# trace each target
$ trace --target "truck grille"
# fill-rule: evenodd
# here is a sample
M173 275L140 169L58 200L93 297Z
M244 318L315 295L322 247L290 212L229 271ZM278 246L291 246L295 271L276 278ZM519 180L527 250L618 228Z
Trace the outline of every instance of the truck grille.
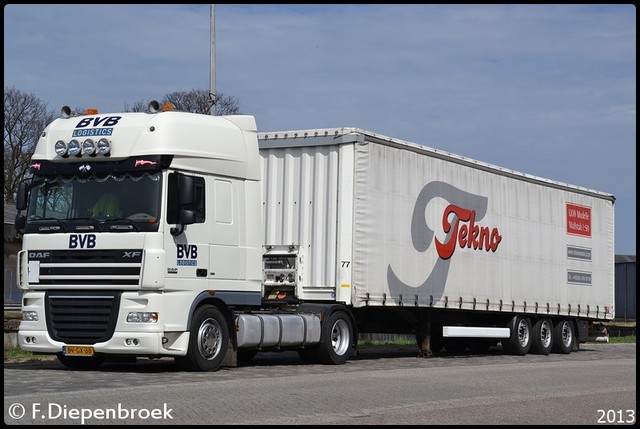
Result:
M66 250L44 251L32 251L28 252L29 270L29 283L35 285L75 285L89 286L93 285L134 286L139 285L142 262L142 250L120 249L118 250ZM33 269L37 269L37 273L31 273Z
M74 291L51 291L46 293L46 317L48 332L52 339L69 344L92 344L109 340L113 334L116 324L121 292L105 291L78 292Z

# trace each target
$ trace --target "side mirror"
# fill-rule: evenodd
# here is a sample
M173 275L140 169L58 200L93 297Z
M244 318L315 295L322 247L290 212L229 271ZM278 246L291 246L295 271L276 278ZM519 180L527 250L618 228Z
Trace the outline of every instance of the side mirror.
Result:
M24 229L26 224L26 216L25 216L21 214L17 214L15 220L15 225L16 231L22 234L24 233Z
M181 209L180 214L180 222L182 225L186 225L195 223L195 212L191 210L183 209Z
M27 207L28 193L27 188L25 184L25 182L20 182L17 193L16 198L16 209L19 211L25 210Z
M186 225L195 223L195 211L184 208L191 205L192 205L195 200L195 190L194 177L182 174L178 174L178 194L180 205L179 222L180 223L170 229L170 233L175 236L180 235L184 230L184 226Z
M179 197L180 205L184 206L192 204L195 198L195 189L194 180L192 176L187 176L181 173L178 177L178 183Z
M184 226L186 225L195 223L195 215L194 211L185 209L183 207L180 211L179 219L180 223L170 229L170 233L174 236L180 235L184 230Z

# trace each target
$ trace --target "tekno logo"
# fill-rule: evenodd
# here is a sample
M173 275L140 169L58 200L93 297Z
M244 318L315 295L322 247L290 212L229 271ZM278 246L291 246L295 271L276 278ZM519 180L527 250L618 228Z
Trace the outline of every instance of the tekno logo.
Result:
M427 184L418 195L412 216L411 229L412 244L417 251L423 253L434 243L437 252L439 257L429 277L421 286L428 286L436 278L447 279L449 263L457 248L489 251L496 252L501 241L502 237L498 229L479 225L475 222L481 221L487 213L488 198L466 192L444 182L435 181ZM435 232L427 223L425 217L426 207L435 198L441 198L449 203L442 215L441 231L447 235L442 242L435 236ZM387 272L389 285L402 285L409 286L401 282L389 264Z

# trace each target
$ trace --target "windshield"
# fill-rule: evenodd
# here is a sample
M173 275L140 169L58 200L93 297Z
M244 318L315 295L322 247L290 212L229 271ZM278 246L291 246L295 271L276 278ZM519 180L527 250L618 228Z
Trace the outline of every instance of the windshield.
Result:
M111 174L87 177L67 176L45 177L35 176L32 182L26 218L25 232L62 232L82 230L91 230L117 232L136 231L157 231L160 217L161 172L138 174L125 173L116 175Z

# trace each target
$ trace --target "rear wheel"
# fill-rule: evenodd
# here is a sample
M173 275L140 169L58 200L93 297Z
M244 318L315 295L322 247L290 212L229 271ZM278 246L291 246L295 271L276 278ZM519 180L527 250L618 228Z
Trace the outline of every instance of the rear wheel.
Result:
M510 354L519 355L525 355L529 352L532 343L531 334L531 324L529 318L525 316L517 315L511 320L510 325L511 334L510 338L502 341L504 351Z
M321 335L320 343L318 346L316 356L320 362L330 364L344 364L349 358L353 349L353 332L351 320L345 312L341 311L336 311L330 315L323 325Z
M206 305L197 309L193 317L187 354L185 357L177 357L176 362L185 369L204 371L214 371L218 370L226 354L229 342L229 337L227 321L218 308L210 305Z
M553 344L553 328L551 320L547 318L537 320L532 329L532 343L531 352L537 354L547 355L551 352Z
M564 354L569 354L572 350L576 339L573 324L570 320L564 320L560 321L553 329L553 352Z

